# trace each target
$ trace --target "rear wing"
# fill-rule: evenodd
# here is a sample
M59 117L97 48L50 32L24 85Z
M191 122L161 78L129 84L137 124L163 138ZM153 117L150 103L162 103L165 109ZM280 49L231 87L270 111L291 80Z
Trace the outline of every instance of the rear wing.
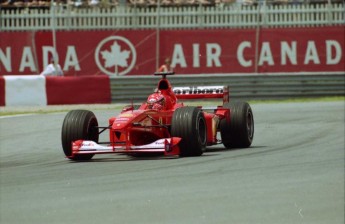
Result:
M223 99L223 103L229 102L229 87L227 86L193 86L189 87L173 87L172 89L174 93L178 99L206 99L204 98L211 99L221 98Z

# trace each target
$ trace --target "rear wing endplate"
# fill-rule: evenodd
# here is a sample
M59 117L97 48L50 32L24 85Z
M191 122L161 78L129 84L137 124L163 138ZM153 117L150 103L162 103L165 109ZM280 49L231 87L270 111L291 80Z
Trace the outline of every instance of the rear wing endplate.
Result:
M173 89L172 89L174 93L178 99L211 99L222 98L224 103L229 102L229 87L227 86L193 86L189 87L173 87Z

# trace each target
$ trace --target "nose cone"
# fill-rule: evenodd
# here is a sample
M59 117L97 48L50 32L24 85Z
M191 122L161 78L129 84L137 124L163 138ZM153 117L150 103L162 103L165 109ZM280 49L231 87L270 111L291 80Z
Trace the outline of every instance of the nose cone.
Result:
M131 124L134 118L135 118L135 113L134 115L133 111L128 111L123 113L122 113L116 117L114 123L113 121L112 129L122 129L126 127L127 125Z

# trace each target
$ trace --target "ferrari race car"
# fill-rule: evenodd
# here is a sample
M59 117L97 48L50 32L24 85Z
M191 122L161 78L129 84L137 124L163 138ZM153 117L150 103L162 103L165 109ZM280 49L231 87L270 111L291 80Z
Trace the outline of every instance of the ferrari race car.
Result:
M139 105L126 105L117 117L110 117L108 126L99 126L97 119L93 112L86 110L73 110L68 112L64 119L62 127L62 145L65 156L72 160L89 160L96 154L120 153L132 156L154 155L175 156L199 156L203 154L207 146L222 144L227 148L246 148L251 146L254 133L254 122L252 110L249 104L245 102L229 102L229 91L227 86L181 87L172 87L166 76L175 73L154 73L162 76L154 93L149 96L146 102ZM187 106L178 99L208 99L211 98L223 98L223 106L204 107L200 106ZM109 142L99 142L99 135L108 129L109 137Z

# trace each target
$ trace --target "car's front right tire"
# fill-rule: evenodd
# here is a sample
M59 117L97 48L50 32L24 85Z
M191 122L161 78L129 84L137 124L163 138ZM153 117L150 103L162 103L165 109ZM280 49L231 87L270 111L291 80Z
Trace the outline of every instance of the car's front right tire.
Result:
M86 110L73 110L68 112L63 122L61 134L62 145L64 153L66 157L72 160L90 160L95 154L75 155L72 158L72 142L78 140L89 140L93 141L98 142L99 137L98 128L98 122L96 117L93 112Z

